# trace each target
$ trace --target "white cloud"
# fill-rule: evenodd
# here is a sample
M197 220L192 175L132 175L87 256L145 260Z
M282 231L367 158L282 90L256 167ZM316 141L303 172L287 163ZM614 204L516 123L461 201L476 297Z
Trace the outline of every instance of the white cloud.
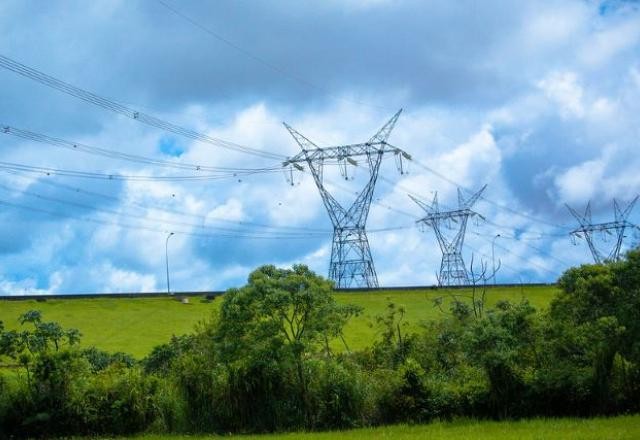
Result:
M37 288L37 280L30 278L25 278L15 281L4 279L0 279L0 294L9 296L30 295L44 295L53 293L50 288L45 289Z
M605 169L605 164L603 159L587 161L571 168L555 178L555 184L558 190L560 200L570 203L577 202L582 202L593 197L599 189L602 183L602 180Z
M580 117L584 115L583 94L583 89L578 80L577 75L573 72L553 72L536 84L545 94L551 102L558 105L560 113L563 117Z
M616 198L628 201L640 193L640 175L636 172L640 164L640 158L626 149L609 146L604 148L599 157L575 165L557 174L554 180L555 187L558 195L559 202L586 204L590 200L596 199L596 201L604 200L609 201Z
M105 264L92 270L92 273L96 278L102 291L109 292L152 292L158 290L158 288L155 276L148 274L142 274L134 271L116 268L109 264Z
M246 218L243 208L242 202L240 200L233 198L235 199L230 199L225 203L216 207L207 213L206 217L207 219L207 224L211 221L215 222L217 220L226 220L241 221Z

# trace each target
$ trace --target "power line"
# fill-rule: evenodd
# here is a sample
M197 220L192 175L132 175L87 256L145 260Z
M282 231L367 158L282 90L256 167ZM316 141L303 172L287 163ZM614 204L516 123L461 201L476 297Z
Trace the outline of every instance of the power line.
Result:
M538 218L526 213L514 209L489 199L484 195L480 199L498 208L532 221L561 229L568 229L568 227L556 224L543 219ZM458 183L441 173L426 165L414 158L412 158L412 162L423 169L454 186L461 188L470 193L473 193L473 191Z
M130 108L104 97L72 85L4 56L0 54L0 67L77 98L89 103L145 124L186 137L191 139L227 149L268 159L282 160L287 157L279 154L261 150L213 137L178 125Z
M234 174L240 172L247 172L256 173L266 171L280 170L281 166L269 168L242 168L220 167L184 163L180 162L162 160L131 154L109 149L91 146L84 144L53 137L47 135L13 127L5 124L0 124L1 129L1 133L10 135L24 139L54 146L66 149L70 151L78 152L137 163L199 172L204 171Z
M71 85L20 63L0 54L0 66L28 78L93 104L146 124L196 140L212 144L220 147L268 158L283 160L285 156L248 147L219 139L187 129L160 119L132 109L100 96ZM485 201L497 207L536 222L556 227L563 227L547 221L540 219L498 203L484 197ZM464 187L440 173L414 159L414 163L433 174L454 185L463 188Z
M546 272L557 276L560 273L556 270L553 270L539 264L534 261L521 256L513 252L509 249L499 244L495 244L495 246L504 251L514 256L524 262L533 265ZM490 240L485 240L488 242Z
M550 258L568 267L572 265L571 264L563 260L544 250L532 245L528 242L524 241L517 237L500 234L501 238L513 240L521 243L540 254ZM476 232L472 232L474 235L488 239L496 237L491 235L483 234Z
M514 238L521 240L540 240L546 238L566 238L568 234L566 233L551 233L543 232L529 231L523 228L519 228L501 224L497 223L485 218L484 222L497 228L500 230L505 231L513 232ZM534 237L523 237L522 234L531 234L536 236ZM520 236L517 235L520 230Z
M560 274L560 272L549 269L541 265L523 257L500 245L495 246L503 250L509 254L514 256L522 261L526 263L531 264L552 275L556 277ZM474 252L486 258L492 258L477 249L465 243L464 246L468 248ZM522 268L516 268L505 263L501 261L502 266L510 268L513 272L517 274L521 273Z
M206 216L170 209L163 207L133 202L128 202L128 204L140 209L149 210L155 210L183 217L193 218L203 222L210 221L215 221L230 224L255 227L267 229L312 232L329 233L324 229L290 226L278 226L246 221L225 219L208 215ZM113 201L124 203L121 198L72 186L45 180L38 180L38 182L46 185L63 189L74 193L78 193ZM11 174L26 179L26 177L14 171L6 171Z
M17 190L6 185L0 184L0 187L10 192L21 194L39 199L77 208L90 210L144 221L149 221L148 216L137 214L120 212L115 210L107 209L81 203L61 199L41 194L26 190ZM228 233L249 233L252 231L241 230L190 223L179 221L164 219L158 219L159 223L176 226L189 227L204 230L213 230ZM328 235L328 231L324 232L301 231L297 232L269 231L260 231L259 234L279 234L283 236L303 236L307 237Z
M60 213L14 203L0 199L0 205L7 206L29 211L72 220L97 224L122 227L127 229L140 230L165 234L168 232L166 228L161 229L138 225L134 225L120 222L109 221L87 217L73 217ZM301 239L308 239L308 236L279 236L273 235L265 236L254 234L209 234L178 230L171 230L176 234L204 238L223 238L246 239L271 239L278 240Z
M201 216L142 204L132 203L137 207L149 210L157 210L177 215L196 218L204 221L213 220L237 225L245 228L249 227L266 229L257 233L264 234L279 234L283 236L294 236L301 235L309 237L327 235L331 232L326 230L301 227L268 225L252 222L223 219L207 216ZM0 184L0 188L15 193L26 195L40 199L78 208L142 220L150 221L147 216L106 209L49 196L26 190L17 190L6 185ZM171 220L159 220L158 222L173 225L191 227L204 230L208 229L232 233L254 233L250 230L224 228L201 224L197 224ZM41 182L53 186L58 187L78 193L119 201L119 198L51 182ZM373 229L372 232L377 233L395 231L406 229L412 226L393 226L382 228Z
M491 259L491 256L488 255L480 251L467 243L464 243L464 247L472 251L473 254L477 254L485 258ZM521 271L521 269L516 268L505 263L501 262L501 267L505 267L511 269L511 271L515 274L519 274Z
M0 161L0 169L19 171L49 176L54 175L70 177L85 178L103 180L136 181L206 181L226 179L241 177L257 174L276 173L281 172L275 169L267 171L243 172L207 175L199 175L185 176L187 175L175 176L139 175L127 175L115 173L102 173L74 170L69 170L36 166Z

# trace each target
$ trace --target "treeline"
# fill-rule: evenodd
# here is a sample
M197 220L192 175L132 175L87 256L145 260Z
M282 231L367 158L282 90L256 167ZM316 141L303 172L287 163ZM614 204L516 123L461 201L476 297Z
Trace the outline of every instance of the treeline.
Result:
M417 423L463 417L503 419L539 416L590 416L637 412L640 405L640 251L629 252L624 261L569 269L559 280L561 291L546 311L537 311L525 300L519 303L499 302L492 308L485 307L483 292L435 304L442 309L442 319L424 324L414 332L404 323L405 310L392 302L373 324L379 327L378 337L366 351L350 351L342 332L349 319L362 312L358 307L337 304L331 294L331 283L300 265L289 271L266 265L253 272L246 286L226 292L219 312L210 321L199 326L193 334L173 338L139 362L122 353L111 354L78 347L79 332L47 321L36 311L21 316L22 330L5 330L0 323L0 354L20 371L5 371L0 377L0 437L28 437L109 434L120 435L142 432L261 432L347 428L400 422Z

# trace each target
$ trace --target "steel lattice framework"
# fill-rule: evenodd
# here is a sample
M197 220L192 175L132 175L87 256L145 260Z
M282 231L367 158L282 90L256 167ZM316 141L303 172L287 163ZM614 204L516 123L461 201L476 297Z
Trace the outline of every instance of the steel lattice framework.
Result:
M607 261L615 261L619 260L625 229L639 228L627 220L632 210L638 199L638 195L627 205L626 209L622 209L618 201L614 199L614 210L615 220L610 222L598 223L593 224L590 201L587 205L583 216L568 205L565 205L581 226L570 232L570 234L573 238L584 238L586 241L596 264L600 264ZM604 253L597 248L595 244L594 233L598 233L615 237L611 249L608 253Z
M378 287L378 281L365 229L367 219L382 159L385 154L391 153L399 157L400 161L404 158L410 160L411 156L399 148L390 146L387 141L401 113L401 109L368 141L364 143L321 148L285 123L285 126L302 150L299 154L282 163L291 170L303 170L301 163L307 163L334 228L331 258L328 277L336 282L336 288L363 287ZM365 186L348 209L342 206L329 192L323 183L323 166L330 164L337 164L344 170L347 164L358 165L353 157L366 157L370 176Z
M442 252L442 257L440 271L438 275L438 284L444 286L470 285L471 281L462 256L462 252L468 219L475 216L483 218L481 215L471 209L485 189L486 185L466 199L460 188L458 188L458 210L441 211L439 207L437 192L434 196L432 204L430 205L410 195L409 197L429 214L417 221L433 229ZM451 227L451 222L457 223L458 227L453 237L449 238L443 233L442 229L447 226Z

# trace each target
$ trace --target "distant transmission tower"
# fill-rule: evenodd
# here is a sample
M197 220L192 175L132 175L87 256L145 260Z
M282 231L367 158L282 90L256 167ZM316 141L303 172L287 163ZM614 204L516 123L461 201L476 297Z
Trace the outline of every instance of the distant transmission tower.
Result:
M615 261L619 260L623 240L625 237L625 229L639 227L629 222L627 219L638 199L637 195L627 206L623 211L620 206L617 200L614 199L614 206L615 220L610 222L600 223L593 223L592 218L590 202L587 205L584 214L581 215L569 206L565 205L578 222L580 226L569 233L574 238L584 238L586 241L596 264L600 264L606 261ZM602 241L606 241L608 235L614 238L610 251L608 253L600 251L595 244L594 233L599 233L603 237Z
M306 162L312 174L334 228L331 258L329 269L329 278L335 281L337 288L362 287L378 287L378 282L365 229L367 219L382 158L385 153L393 153L397 157L401 173L403 159L411 160L411 156L402 150L391 146L386 142L402 110L401 108L368 142L363 143L323 148L319 147L285 123L287 129L301 148L302 152L284 162L283 166L291 172L302 169L301 163ZM348 209L343 208L327 190L323 183L323 166L328 165L338 165L344 178L348 178L347 165L358 165L353 157L366 156L370 174L368 182Z
M471 281L462 257L462 252L468 219L475 216L483 217L471 209L485 189L486 185L466 199L458 187L458 210L440 211L438 203L437 192L434 196L433 202L430 206L424 202L410 195L413 200L429 214L417 221L433 229L442 252L442 258L440 270L438 277L438 284L442 286L470 285ZM451 237L443 233L442 228L454 229L452 222L457 224L456 233Z

